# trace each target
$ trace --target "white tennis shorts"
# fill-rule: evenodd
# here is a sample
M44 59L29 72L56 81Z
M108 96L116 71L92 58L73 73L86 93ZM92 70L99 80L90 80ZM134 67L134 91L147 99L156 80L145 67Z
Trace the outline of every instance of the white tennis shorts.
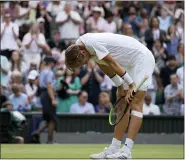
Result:
M126 70L128 73L132 78L136 85L136 87L138 86L145 76L147 76L149 77L140 88L139 90L142 91L147 91L149 85L151 85L152 81L152 76L155 66L155 60L153 55L150 51L146 51L144 54L144 55L137 59L137 60L133 67L127 68ZM123 82L123 85L124 89L128 89L128 84L125 82Z

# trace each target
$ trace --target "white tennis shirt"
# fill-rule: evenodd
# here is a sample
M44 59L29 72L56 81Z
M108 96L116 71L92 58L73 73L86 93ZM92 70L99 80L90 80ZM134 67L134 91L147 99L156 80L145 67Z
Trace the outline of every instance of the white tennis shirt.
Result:
M102 59L109 54L122 66L126 68L128 68L133 67L137 62L138 64L138 59L141 63L143 57L147 55L146 54L150 53L146 46L145 46L134 38L123 35L116 34L110 33L87 33L80 37L76 42L77 45L81 42L79 41L83 42L86 47L86 48L93 57L93 60L100 64L106 64Z

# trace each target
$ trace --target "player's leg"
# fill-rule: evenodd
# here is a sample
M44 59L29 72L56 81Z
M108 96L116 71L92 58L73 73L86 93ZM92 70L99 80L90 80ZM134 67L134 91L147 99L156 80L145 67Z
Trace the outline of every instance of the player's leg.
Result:
M138 91L134 97L130 105L131 110L132 108L131 114L131 118L128 129L127 137L124 145L122 149L118 152L112 155L107 156L107 158L131 158L131 150L134 144L134 140L142 124L142 119L143 115L142 110L143 103L144 101L145 91Z

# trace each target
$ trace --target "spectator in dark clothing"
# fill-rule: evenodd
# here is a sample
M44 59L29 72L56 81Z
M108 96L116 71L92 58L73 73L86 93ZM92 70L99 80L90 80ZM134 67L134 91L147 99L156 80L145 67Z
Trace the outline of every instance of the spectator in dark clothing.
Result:
M55 32L53 38L53 39L48 41L48 44L51 49L55 49L54 48L61 50L59 51L64 51L62 50L66 49L66 47L65 42L61 40L60 33L61 32Z
M150 24L150 27L147 31L146 29L145 36L145 41L147 44L148 49L152 50L153 45L156 40L160 40L161 42L165 42L166 40L166 35L165 31L159 29L159 20L155 17L153 17Z
M170 56L168 57L167 66L163 68L162 68L160 72L160 76L162 83L163 87L166 87L169 83L170 85L170 75L175 74L177 70L177 62L175 57L174 56Z
M83 85L82 89L88 92L88 102L92 103L95 107L97 104L97 102L100 91L101 93L100 86L100 85L103 80L104 74L98 70L96 65L93 61L89 61L87 67L88 68L82 68L81 72L80 72L79 76L81 80L81 84Z

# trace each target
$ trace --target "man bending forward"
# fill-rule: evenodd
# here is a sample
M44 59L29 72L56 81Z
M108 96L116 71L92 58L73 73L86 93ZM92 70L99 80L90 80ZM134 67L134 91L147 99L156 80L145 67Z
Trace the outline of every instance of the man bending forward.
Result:
M93 59L99 66L102 71L110 77L117 87L117 98L126 95L125 100L130 103L129 107L132 111L131 112L131 118L129 126L128 124L130 113L129 109L119 124L115 125L114 134L111 145L102 152L97 154L94 154L89 157L94 158L110 158L114 159L116 158L131 159L131 150L133 146L136 136L141 126L143 117L142 108L145 94L149 85L150 85L155 65L155 61L153 56L151 52L142 44L135 39L127 36L109 33L87 33L79 38L75 44L68 47L66 51L66 66L71 70L75 70L75 68L78 68L87 63L89 59ZM148 76L149 78L142 86L133 98L133 92L145 76ZM128 126L128 133L124 146L120 149L122 139Z

